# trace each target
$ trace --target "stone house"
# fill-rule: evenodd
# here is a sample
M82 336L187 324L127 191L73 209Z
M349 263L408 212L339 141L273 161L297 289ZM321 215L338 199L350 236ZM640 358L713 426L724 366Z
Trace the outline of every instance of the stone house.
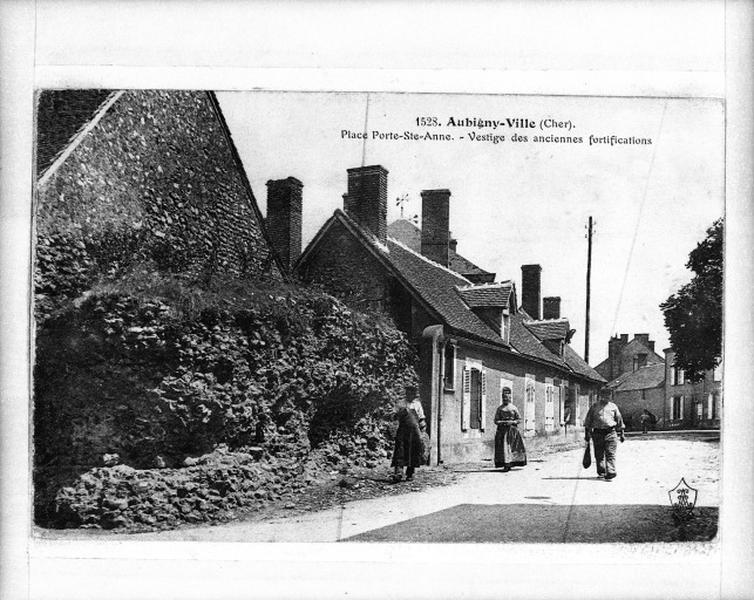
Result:
M642 429L640 417L645 409L654 415L658 420L653 427L660 428L665 426L664 414L665 398L665 363L654 363L640 367L636 370L622 374L610 382L605 386L613 391L613 400L620 408L627 430Z
M671 348L664 349L665 357L665 376L663 418L666 428L720 428L722 401L722 364L713 370L706 371L702 380L694 383L687 380L683 369L674 365L675 353Z
M608 343L608 357L593 368L608 381L612 381L625 373L631 373L644 366L654 364L661 364L666 361L654 351L655 342L649 339L649 334L643 333L636 333L632 340L628 341L628 334L622 334L611 337Z
M35 213L38 255L54 243L59 247L78 247L89 254L81 259L90 271L88 284L102 277L114 278L135 265L148 265L149 269L185 277L191 280L205 280L215 275L281 277L285 268L275 252L241 161L216 96L209 91L105 90L46 90L37 95L37 136ZM37 294L52 294L43 281L37 288Z
M717 428L720 424L721 392L720 368L705 373L704 379L696 383L687 382L683 370L675 367L674 362L675 352L669 348L664 350L664 359L654 352L654 341L650 340L648 334L635 334L632 340L628 341L628 333L610 338L608 345L608 358L594 368L606 376L614 374L606 386L613 391L614 402L619 406L628 429L641 429L639 417L645 408L657 418L656 429L697 428Z
M516 287L512 280L494 281L495 275L459 256L449 230L450 191L443 189L422 191L422 225L417 238L410 223L391 224L391 231L402 239L387 234L387 170L378 165L349 169L343 210L335 210L303 252L294 269L303 282L315 282L359 308L387 313L418 347L420 358L420 396L428 421L433 463L473 461L491 457L495 431L493 420L503 386L512 387L513 401L523 415L522 430L532 443L546 443L580 427L589 404L605 380L582 360L569 344L572 333L568 321L559 315L559 301L555 298L546 303L548 318L541 318L541 266L523 265L522 305L518 303Z

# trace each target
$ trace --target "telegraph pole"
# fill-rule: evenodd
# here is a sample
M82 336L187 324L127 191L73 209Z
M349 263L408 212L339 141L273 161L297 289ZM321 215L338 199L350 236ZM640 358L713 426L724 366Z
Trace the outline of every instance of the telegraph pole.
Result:
M586 280L586 308L585 331L585 342L584 359L588 365L589 359L589 343L590 321L590 288L591 268L592 246L593 224L593 217L589 215L587 228L588 250Z

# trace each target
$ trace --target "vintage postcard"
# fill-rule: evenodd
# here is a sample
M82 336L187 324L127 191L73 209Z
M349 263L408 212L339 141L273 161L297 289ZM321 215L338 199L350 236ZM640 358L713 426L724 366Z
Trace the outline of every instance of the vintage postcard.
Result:
M67 89L38 91L35 209L34 533L43 537L112 539L277 542L715 543L719 505L719 454L722 390L723 103L718 100L433 94L257 92Z
M672 50L691 25L664 31L668 55L657 67L649 47L635 48L631 64L612 72L585 37L547 63L539 50L524 55L517 85L495 66L520 38L500 39L493 23L510 23L519 10L478 7L474 20L449 5L437 8L436 34L472 22L479 28L462 51L451 44L422 52L438 36L417 30L407 47L398 5L370 17L386 32L378 45L402 50L371 52L372 28L339 32L358 52L342 52L341 43L314 53L300 23L319 22L323 38L336 26L304 7L280 6L265 21L228 19L227 44L179 45L205 26L207 10L185 15L180 35L121 6L122 22L157 40L154 55L103 39L98 26L112 23L112 12L89 12L91 37L53 3L39 4L33 83L28 81L14 122L27 125L28 176L4 210L3 236L27 252L24 324L25 379L4 387L28 419L27 479L14 472L14 495L28 496L21 531L26 565L14 582L32 597L471 597L597 597L609 589L622 597L722 597L736 586L734 523L752 482L731 480L731 449L751 446L741 435L751 411L740 406L741 356L730 350L751 344L737 324L741 294L732 294L744 263L741 188L731 187L731 119L741 115L716 77L724 69L717 37ZM694 31L711 29L723 12L697 5ZM634 26L642 19L624 7L609 12ZM258 11L227 6L218 15L252 17ZM539 19L559 24L565 16L553 4ZM254 21L255 42L238 32ZM540 80L527 79L525 69L537 67ZM584 72L603 69L597 85ZM293 40L282 52L276 38Z

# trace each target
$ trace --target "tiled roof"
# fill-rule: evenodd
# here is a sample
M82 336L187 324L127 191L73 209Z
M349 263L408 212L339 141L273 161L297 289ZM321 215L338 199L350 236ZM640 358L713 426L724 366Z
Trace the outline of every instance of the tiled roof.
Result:
M39 94L37 106L37 174L41 173L51 166L57 156L68 146L72 139L92 118L103 103L111 94L112 90L51 90L43 91Z
M493 307L508 308L509 306L512 288L512 283L508 281L491 284L484 284L459 288L458 293L466 304L471 308Z
M473 286L469 280L447 268L430 260L400 241L388 236L387 245L379 243L373 235L366 231L341 210L336 210L332 218L325 224L306 249L299 260L304 261L311 250L317 245L327 229L335 220L339 220L370 248L408 287L449 328L467 336L494 344L527 358L552 365L565 372L597 382L606 381L595 372L566 344L563 359L548 350L542 341L527 328L524 321L533 321L524 310L511 311L510 322L510 344L506 344L501 337L482 321L461 298L459 288L488 288L508 289L508 294L514 294L512 282L503 282L494 286Z
M388 236L404 244L416 252L420 252L421 248L421 229L409 220L405 219L398 219L388 225Z
M541 340L557 340L566 339L570 330L570 325L566 318L559 319L532 321L525 321L525 325Z
M566 363L547 349L537 337L528 329L524 323L526 316L522 311L510 316L510 342L512 347L522 354L531 356L538 359L554 364L562 368L567 368Z
M421 253L421 229L410 221L406 219L400 219L392 222L388 226L388 235L392 238L402 243L418 253ZM477 266L473 263L453 250L449 248L449 268L454 271L463 275L493 275L493 273L487 271Z
M492 273L480 268L467 259L450 249L449 252L449 267L453 270L464 275L492 275Z
M596 371L585 362L583 358L578 355L569 344L564 344L563 357L566 363L573 371L582 376L591 380L603 383L607 381Z
M665 379L665 367L664 363L655 363L640 368L635 371L623 374L607 384L607 386L615 391L629 391L656 388L663 384Z
M466 306L457 292L455 287L469 285L468 280L429 260L392 238L388 238L388 253L382 252L385 257L403 277L406 281L429 306L438 313L445 323L454 329L497 344L506 345L500 336L489 327Z

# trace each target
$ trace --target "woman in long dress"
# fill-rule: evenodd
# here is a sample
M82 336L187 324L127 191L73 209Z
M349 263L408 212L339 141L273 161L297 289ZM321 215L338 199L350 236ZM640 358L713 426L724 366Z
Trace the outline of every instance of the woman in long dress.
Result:
M403 467L406 467L406 481L411 481L416 467L425 464L424 457L424 445L422 439L422 432L425 428L425 417L422 406L417 397L416 388L406 387L406 404L397 410L396 416L398 423L391 466L394 468L393 481L401 481L403 474Z
M504 472L509 471L512 466L523 466L527 464L526 452L522 437L516 426L521 420L518 410L511 402L511 388L505 387L502 391L502 403L496 411L494 421L497 426L497 430L495 438L495 455L494 459L496 467L502 467Z

